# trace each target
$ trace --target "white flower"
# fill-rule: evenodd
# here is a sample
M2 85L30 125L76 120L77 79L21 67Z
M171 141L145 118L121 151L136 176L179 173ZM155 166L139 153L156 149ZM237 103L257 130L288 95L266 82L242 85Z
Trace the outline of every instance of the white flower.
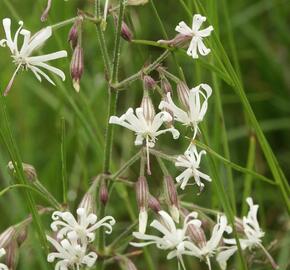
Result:
M49 253L47 258L48 262L52 262L56 259L60 260L55 264L55 270L63 270L74 269L79 270L81 266L86 265L84 266L91 267L94 265L98 255L94 252L90 252L86 254L87 250L87 246L79 243L78 240L78 234L74 231L68 232L68 239L63 239L60 243L51 237L47 236L47 240L53 245L56 250L56 252Z
M216 225L213 228L211 237L208 241L202 242L196 244L192 242L186 241L183 243L184 247L184 254L194 256L200 259L206 260L206 261L208 265L209 269L211 269L210 259L216 252L222 239L224 232L231 233L232 229L227 223L227 218L224 216L218 216Z
M271 256L267 251L262 244L262 239L265 234L260 227L257 219L258 205L254 205L252 198L248 197L246 200L250 208L249 209L248 215L243 217L242 223L243 227L244 238L239 238L240 245L242 250L244 250L248 248L251 249L255 247L260 247L264 252L272 265L274 269L277 269L278 267ZM224 239L224 243L231 246L225 246L221 252L217 255L217 259L222 269L226 269L227 261L237 250L236 239Z
M182 123L187 126L191 126L194 128L194 132L193 139L195 138L198 131L198 125L203 119L207 111L208 105L208 99L212 93L212 89L209 85L205 84L201 84L196 87L192 88L189 92L188 99L186 103L188 104L186 111L176 106L171 97L171 93L167 93L167 101L161 101L160 106L159 104L159 109L167 109L173 113L175 120Z
M203 56L209 54L211 50L204 45L203 38L206 37L210 36L211 32L212 32L214 27L210 26L202 30L200 30L201 25L206 21L206 17L199 15L201 14L197 14L193 16L192 28L191 28L183 21L178 24L175 29L176 31L185 36L193 37L192 38L189 47L187 51L187 54L193 58L199 58L198 53Z
M9 270L7 266L4 264L0 263L0 270ZM0 258L6 254L6 252L5 252L4 248L0 248Z
M200 189L201 190L203 189L204 185L205 184L201 182L201 179L203 179L210 182L211 180L210 176L207 175L203 173L198 170L200 165L202 155L206 154L206 150L203 150L198 153L195 145L191 144L188 148L183 155L178 156L176 160L175 166L179 167L186 168L180 175L176 177L176 180L179 184L181 181L181 189L185 188L188 182L191 177L194 177L195 182Z
M5 96L10 90L16 75L20 68L22 68L26 70L30 69L34 74L39 81L42 81L41 75L42 76L54 85L54 83L48 75L40 69L42 68L52 72L59 76L63 80L65 80L65 74L59 69L47 64L46 62L57 59L62 58L67 56L67 52L63 50L48 54L44 55L36 56L32 56L33 52L44 44L46 40L50 38L52 34L52 28L48 27L44 28L35 34L36 35L31 36L31 32L25 29L22 29L23 25L22 21L18 22L20 26L16 32L14 37L12 40L11 31L11 21L8 17L3 20L3 25L6 37L5 39L0 40L0 46L4 47L7 46L10 50L13 60L17 67L4 93ZM18 44L18 38L20 34L23 38L22 46L19 49Z
M167 132L171 132L174 139L176 139L179 137L179 133L176 129L172 127L164 130L158 130L164 122L169 122L173 119L170 114L166 112L160 112L155 115L153 121L149 121L144 118L143 108L140 107L135 110L136 116L134 113L133 109L129 108L126 113L121 116L122 117L111 116L109 122L111 124L117 124L135 132L136 136L135 145L142 145L144 140L146 141L146 145L152 149L155 145L157 136L158 136Z
M201 226L201 222L197 219L197 213L195 212L190 213L185 219L183 225L181 229L176 228L174 221L168 213L164 211L159 211L159 214L162 220L161 221L155 220L149 225L154 228L164 235L162 237L154 236L156 235L143 234L139 232L134 232L133 236L141 240L147 241L142 243L131 242L131 245L138 247L143 247L148 245L155 244L159 249L166 250L172 250L167 254L167 259L171 259L177 257L179 261L182 265L184 267L182 258L184 242L190 238L186 234L188 226L193 225L198 227Z
M90 242L94 241L95 237L95 230L103 226L107 229L106 233L110 234L112 231L112 227L115 223L115 219L111 216L107 216L98 221L96 215L92 213L88 214L83 207L77 209L78 220L76 220L74 216L69 212L65 212L55 211L52 215L52 219L54 220L51 225L52 230L56 232L57 231L57 239L63 239L68 233L72 232L76 232L79 237L82 241L86 241Z

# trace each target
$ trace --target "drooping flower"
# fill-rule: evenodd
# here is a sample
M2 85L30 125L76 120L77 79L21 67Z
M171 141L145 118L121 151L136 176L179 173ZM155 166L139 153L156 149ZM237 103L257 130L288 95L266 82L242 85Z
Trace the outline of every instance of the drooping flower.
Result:
M52 33L52 27L48 27L44 28L32 36L30 31L23 29L23 23L21 20L19 23L19 27L15 34L14 38L12 40L11 31L11 19L5 18L3 21L3 25L6 37L5 39L0 40L0 46L4 47L7 46L10 50L13 60L17 67L9 83L4 92L4 95L7 95L12 86L14 80L18 72L21 68L26 70L30 69L38 80L42 81L41 75L42 76L51 83L55 85L51 79L41 68L49 71L59 76L63 80L65 80L65 74L61 70L50 65L45 62L57 59L62 58L67 56L67 52L63 50L48 54L44 55L36 56L32 56L35 50L39 48L51 37ZM23 38L22 46L19 49L18 44L18 40L20 34Z
M7 266L5 264L1 263L0 264L0 270L9 270ZM0 248L0 258L6 254L5 249L4 248Z
M204 187L204 183L201 182L201 178L209 182L211 181L211 177L199 171L200 164L202 155L206 154L205 150L203 150L198 153L195 145L191 144L188 148L183 155L178 156L175 163L175 166L179 167L186 168L180 175L176 177L176 180L179 184L181 181L181 189L184 189L188 183L189 179L192 177L194 177L195 182L200 189L200 192Z
M53 262L57 259L59 260L55 266L55 270L64 270L75 269L79 270L83 266L92 267L95 263L97 259L97 255L95 252L91 252L87 253L87 245L83 243L79 243L77 234L75 231L71 231L67 234L68 238L67 239L63 239L60 243L54 239L47 235L47 240L53 245L56 250L56 252L49 253L47 258L48 262Z
M209 54L211 50L205 46L204 41L203 43L203 38L210 36L210 35L213 30L213 26L210 26L204 29L200 30L201 25L206 21L206 17L203 16L199 14L195 14L193 17L192 27L191 28L183 21L182 21L176 26L175 30L185 37L190 37L191 39L189 47L187 51L188 55L195 59L199 57L198 53L203 56Z
M206 84L201 84L193 88L189 91L188 95L184 95L183 99L185 99L184 104L185 110L182 109L176 106L171 97L171 93L167 93L167 101L162 100L159 106L159 109L166 109L170 110L173 114L175 120L187 126L191 126L194 130L193 139L195 138L199 130L198 125L203 119L207 111L208 105L208 100L212 93L212 90L210 86Z
M219 245L222 239L224 232L231 233L232 229L227 223L227 218L224 216L218 216L216 225L214 227L212 231L211 238L207 241L204 239L195 243L191 241L186 241L183 243L184 253L186 255L190 255L206 261L208 265L209 269L211 269L210 257L212 257L217 251L219 247Z
M101 227L105 227L107 229L105 233L110 234L112 231L112 227L115 223L115 219L111 216L106 216L98 221L96 215L92 213L87 213L84 208L78 208L77 210L78 220L76 220L74 216L69 212L65 212L55 211L52 215L53 223L52 221L51 227L53 231L57 232L57 239L63 239L68 233L72 232L76 232L79 237L82 241L92 242L95 238L95 230Z
M139 232L134 232L133 235L136 239L143 240L146 242L137 243L135 242L131 242L131 245L138 247L143 247L148 245L155 244L157 248L164 250L168 250L169 252L167 256L167 260L177 257L184 269L184 265L182 257L184 250L184 242L190 238L186 234L188 226L192 225L196 226L200 226L201 222L197 218L197 213L193 212L186 216L182 228L177 228L172 218L167 212L163 211L159 211L161 221L155 220L149 225L154 228L164 235L161 237L147 234L143 234Z
M257 219L258 205L255 205L251 197L248 197L246 200L249 206L249 210L248 215L243 217L242 222L243 233L243 237L239 239L240 245L242 250L255 248L256 247L260 247L263 251L267 257L271 264L274 269L278 269L279 268L271 256L262 244L262 239L265 234L260 227ZM238 250L235 239L223 239L224 243L230 245L223 247L222 251L217 255L217 259L222 269L226 269L228 259Z

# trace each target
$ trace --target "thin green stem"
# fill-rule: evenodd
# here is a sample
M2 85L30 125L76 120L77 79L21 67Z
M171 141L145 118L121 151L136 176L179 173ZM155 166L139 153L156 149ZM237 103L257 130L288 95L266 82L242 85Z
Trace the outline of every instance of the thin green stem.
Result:
M61 168L62 172L62 176L63 196L63 201L65 205L67 203L67 199L68 181L67 175L66 156L66 151L65 132L66 134L65 127L65 120L63 117L61 120L61 162L62 166Z

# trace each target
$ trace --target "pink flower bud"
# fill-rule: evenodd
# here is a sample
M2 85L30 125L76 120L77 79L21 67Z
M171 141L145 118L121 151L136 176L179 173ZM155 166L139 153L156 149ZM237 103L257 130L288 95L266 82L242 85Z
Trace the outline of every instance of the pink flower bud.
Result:
M156 213L157 213L161 210L161 206L159 200L150 194L149 193L148 203L148 207L154 211Z
M71 45L71 46L74 50L76 46L77 46L78 38L78 25L77 21L76 21L71 28L68 35L68 41Z
M123 21L122 22L121 31L121 35L124 40L131 42L133 35L127 24Z
M179 201L176 188L172 177L170 176L164 176L164 187L167 201L171 215L176 222L178 223L179 221Z
M148 217L147 213L149 194L149 190L147 181L146 177L142 176L141 175L138 179L138 180L136 183L136 194L137 202L139 209L139 232L141 233L145 233L147 225L147 221Z
M177 85L177 91L179 100L184 107L188 110L189 110L189 89L185 82L180 81Z
M102 181L99 192L100 200L105 206L108 200L108 197L109 195L107 186L105 182L103 181Z
M150 76L148 75L144 75L143 79L144 87L145 90L151 90L155 89L156 85L156 81Z
M83 49L80 45L77 45L75 49L74 50L71 62L70 70L71 72L71 76L73 81L73 85L76 91L79 92L80 88L80 80L83 74L84 68Z

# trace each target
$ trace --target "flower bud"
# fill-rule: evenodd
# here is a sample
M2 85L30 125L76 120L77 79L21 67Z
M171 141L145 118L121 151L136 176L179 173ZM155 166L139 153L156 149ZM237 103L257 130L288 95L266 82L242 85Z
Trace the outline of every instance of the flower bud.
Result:
M82 200L79 205L78 208L82 208L85 209L86 213L91 213L96 214L96 208L94 195L90 192L86 192L82 199Z
M19 232L18 230L18 234L16 240L19 247L22 245L27 238L28 234L28 230L27 226L24 226Z
M0 239L0 248L6 247L11 241L14 237L16 233L16 231L14 227L15 226L10 226L10 227L6 229L2 234L1 232Z
M148 216L147 212L149 195L149 190L147 181L146 177L142 176L141 175L138 179L138 180L136 183L136 194L137 202L139 209L139 232L141 233L145 233L146 229Z
M149 0L128 0L127 3L127 5L131 5L135 6L139 5L143 5L149 2L147 1Z
M181 81L177 83L177 91L179 100L182 105L187 109L189 109L189 89L185 82Z
M153 120L155 116L155 111L154 106L150 97L147 91L144 91L144 93L143 98L141 103L141 107L143 110L144 117L146 121L146 122L151 123Z
M172 87L170 83L166 77L164 76L162 76L161 81L161 88L165 94L170 93L172 93Z
M76 91L79 92L80 88L80 80L83 74L84 68L84 67L83 48L79 45L78 44L74 50L72 58L70 67L71 75L73 81L73 85Z
M6 264L9 270L15 270L17 266L19 254L18 249L19 251L18 245L15 239L13 239L6 248Z
M172 177L170 176L164 176L164 186L166 197L167 202L169 206L169 208L171 215L175 221L175 222L179 223L179 202L176 188Z
M193 224L189 224L187 228L187 232L188 236L192 239L192 241L196 244L201 248L206 244L206 236L204 232L203 228L196 226ZM188 216L189 212L187 210L183 209L183 211L181 211L183 217L184 217ZM195 212L196 213L196 217L197 217L197 213ZM203 225L204 225L203 221L202 224Z
M72 50L73 48L74 50L77 45L79 36L79 28L81 24L81 19L77 19L74 23L69 32L68 37L68 41L70 44L72 48Z
M153 210L153 211L157 213L161 210L161 206L159 200L150 194L149 193L148 203L148 207Z
M122 22L121 31L121 35L124 40L131 42L133 35L130 29L127 24L123 21Z
M26 163L22 163L23 170L24 174L28 181L32 183L36 181L37 179L37 173L35 169L32 165ZM8 165L7 166L12 176L16 176L16 170L12 161L9 161Z
M125 257L121 257L120 260L120 265L122 269L127 270L137 270L137 268L133 262L129 258Z
M147 90L151 90L155 89L156 85L156 81L150 76L148 75L144 75L143 79L144 89Z
M100 200L105 206L108 200L108 189L106 183L103 181L102 181L99 192Z

